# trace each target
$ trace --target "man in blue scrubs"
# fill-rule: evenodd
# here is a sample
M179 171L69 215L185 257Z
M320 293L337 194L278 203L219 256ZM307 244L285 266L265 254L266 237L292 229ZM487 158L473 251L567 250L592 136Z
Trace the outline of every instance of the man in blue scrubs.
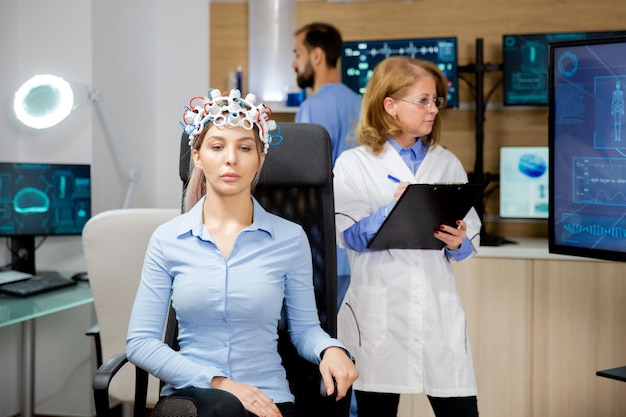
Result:
M297 30L295 34L293 67L296 73L298 86L303 89L310 89L310 94L301 104L295 116L295 122L320 124L326 128L331 139L333 164L341 152L356 145L353 132L360 113L361 98L341 81L337 66L342 50L342 38L340 32L330 24L314 22L306 25ZM338 306L342 301L350 281L350 271L347 254L343 249L338 248L337 260L338 276Z

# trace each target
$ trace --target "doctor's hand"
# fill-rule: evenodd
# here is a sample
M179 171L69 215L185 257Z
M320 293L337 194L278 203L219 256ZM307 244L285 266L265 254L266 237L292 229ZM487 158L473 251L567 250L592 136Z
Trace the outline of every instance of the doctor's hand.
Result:
M211 382L211 388L217 388L229 392L237 397L241 402L246 410L257 416L266 417L282 417L280 411L271 398L255 387L250 385L233 381L224 377L214 377Z
M394 193L394 197L396 201L397 201L411 183L407 181L406 181L399 184L395 192Z
M457 227L454 227L446 225L440 225L440 229L434 232L434 237L438 239L444 243L448 249L452 250L456 250L460 248L462 243L466 236L466 223L461 220L457 220Z
M322 360L319 366L328 397L334 394L335 386L334 381L336 381L337 392L336 401L345 397L348 390L353 383L358 378L359 373L354 364L344 349L337 347L329 347L324 350Z

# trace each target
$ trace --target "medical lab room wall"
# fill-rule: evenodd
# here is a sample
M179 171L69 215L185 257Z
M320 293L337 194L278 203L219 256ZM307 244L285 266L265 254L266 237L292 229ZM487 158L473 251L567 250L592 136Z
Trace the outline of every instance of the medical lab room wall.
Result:
M92 165L93 198L92 214L121 207L126 189L125 173L120 171L94 106L88 104L78 109L59 125L43 131L29 130L17 123L11 110L13 95L21 83L33 75L46 72L97 89L103 97L114 129L130 162L141 172L130 207L180 207L181 185L178 175L179 140L182 131L178 123L183 107L192 96L206 92L209 74L208 0L137 0L130 2L122 0L1 0L0 9L0 161L67 163L88 163ZM47 415L91 415L91 376L94 364L91 340L82 334L95 320L91 305L37 319L37 358L36 413ZM15 415L19 410L19 324L0 328L0 417ZM54 269L67 274L85 269L80 236L48 238L37 252L37 268ZM0 265L11 260L3 241L0 250ZM67 343L61 344L47 340L54 334L63 334Z
M174 3L166 1L94 1L62 0L58 2L5 0L0 3L3 35L0 42L3 63L0 67L0 160L26 162L92 163L93 213L122 207L127 187L127 171L120 169L103 124L96 112L95 106L88 103L79 108L60 124L45 130L29 129L17 123L11 109L12 98L19 85L33 75L45 72L57 74L70 81L88 86L99 92L108 111L111 129L121 144L122 154L140 174L129 207L180 207L181 184L178 175L178 153L181 130L177 122L189 97L205 90L208 84L208 1L192 0ZM39 266L59 262L55 245L72 245L75 253L81 251L79 238L49 238L37 253ZM63 258L68 270L81 268L80 259ZM0 249L0 262L5 263L9 258L8 251ZM190 8L195 11L191 17L185 15ZM181 24L183 16L189 25Z
M475 63L476 39L483 38L484 63L502 64L502 34L521 33L626 29L626 8L609 0L565 0L561 1L525 0L498 3L487 0L452 0L443 2L435 0L389 0L385 1L341 0L297 0L295 10L295 27L314 21L324 21L336 25L341 31L345 40L390 39L447 36L458 36L459 64L464 65ZM499 169L499 147L504 146L546 146L548 141L547 107L502 107L501 85L490 98L485 117L484 172L497 173ZM247 1L218 0L211 3L211 85L221 88L228 86L228 73L234 71L238 64L243 66L245 90L248 71L248 56ZM468 171L473 171L475 158L475 124L473 106L474 97L466 82L459 81L461 105L460 110L446 110L442 112L443 124L442 144L459 156ZM501 221L497 217L498 192L493 192L486 202L487 229L490 233L510 237L547 237L547 221ZM484 95L501 79L501 72L486 73ZM276 116L284 120L293 120L293 112ZM461 74L473 83L473 74ZM235 21L232 16L241 17Z
M17 123L11 109L13 94L21 83L31 76L40 73L53 73L73 80L91 82L91 26L90 19L92 7L90 2L63 0L57 2L4 0L0 4L0 48L2 63L0 67L0 160L26 162L91 163L92 117L89 111L82 112L80 117L74 117L46 132L26 129ZM55 401L65 389L75 386L77 382L86 384L90 369L91 348L85 336L68 331L72 326L86 328L93 323L92 307L77 307L70 316L64 312L38 320L37 335L39 339L49 333L51 325L66 333L64 349L71 353L69 363L66 355L60 355L51 367L41 354L54 358L58 340L54 337L37 350L36 355L38 377L36 383L38 410L55 411ZM21 373L20 364L20 324L0 328L0 416L15 415L19 410ZM48 252L58 268L82 268L80 240L75 237L50 240L37 255L42 265L46 263L44 252ZM89 410L89 402L76 398L68 398L68 413L81 408ZM4 264L10 260L2 238L0 262ZM67 9L72 11L69 15L77 18L68 19Z

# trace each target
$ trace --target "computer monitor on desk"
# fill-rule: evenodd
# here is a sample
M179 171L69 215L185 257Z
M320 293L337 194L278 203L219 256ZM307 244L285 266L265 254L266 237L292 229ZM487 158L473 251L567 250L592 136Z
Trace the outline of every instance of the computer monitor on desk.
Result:
M522 146L509 146L500 148L500 159L499 214L502 219L548 219L549 211L549 173L548 169L549 151L547 146L526 147Z
M503 100L505 105L514 106L547 106L549 97L548 89L549 73L549 44L553 42L595 39L626 35L626 31L579 31L575 32L536 33L524 34L505 34L502 38L503 68Z
M448 82L448 93L446 106L453 108L459 106L458 87L458 64L457 37L438 37L436 38L422 38L400 39L370 40L349 41L343 42L341 62L342 70L342 82L358 94L362 95L376 65L388 57L401 55L428 61L435 63L445 76Z
M91 189L90 166L83 164L60 164L0 162L0 235L9 238L14 270L35 274L35 237L80 235L85 224L91 216Z

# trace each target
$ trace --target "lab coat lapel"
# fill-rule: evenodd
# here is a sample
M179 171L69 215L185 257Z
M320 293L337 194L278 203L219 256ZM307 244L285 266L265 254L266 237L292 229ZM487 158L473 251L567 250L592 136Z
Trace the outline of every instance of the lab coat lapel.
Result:
M390 174L402 182L407 181L413 183L416 181L411 171L397 151L387 142L384 146L380 158L381 163Z

